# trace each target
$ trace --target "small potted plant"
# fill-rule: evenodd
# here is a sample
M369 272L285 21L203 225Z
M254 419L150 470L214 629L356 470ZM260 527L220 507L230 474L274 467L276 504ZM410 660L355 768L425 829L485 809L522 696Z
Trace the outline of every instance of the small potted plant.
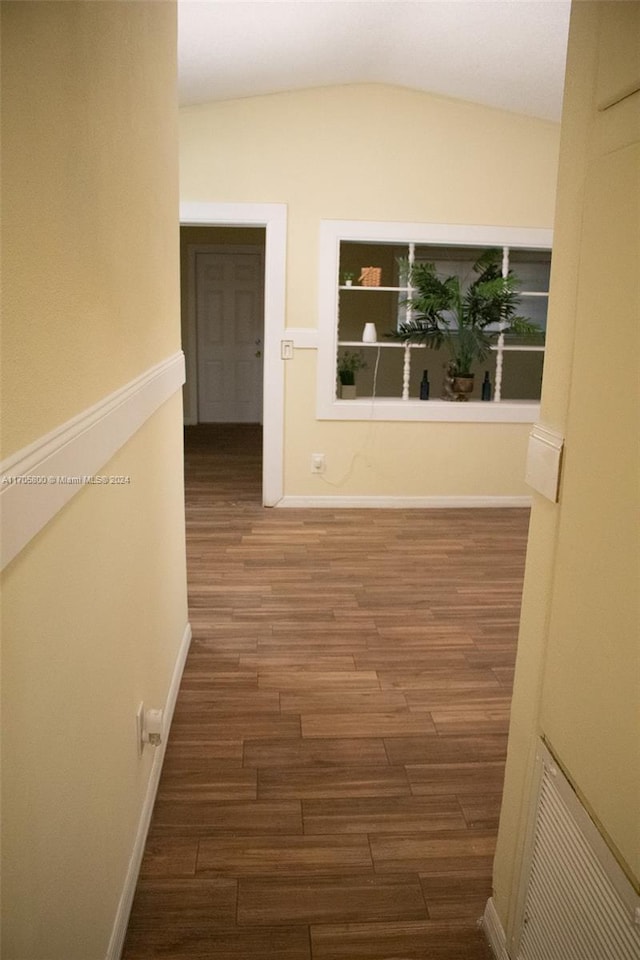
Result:
M344 285L349 287L353 285L353 281L355 278L355 273L350 271L344 271L343 275L343 279Z
M366 363L362 354L346 351L338 357L338 376L340 383L340 399L354 399L356 395L355 375L358 370L366 368Z
M520 281L512 271L503 277L501 267L502 255L500 250L490 248L482 254L473 267L477 277L463 290L458 276L438 277L434 263L414 263L410 269L410 285L415 291L412 297L404 301L414 313L411 319L399 324L396 330L388 332L386 336L407 343L424 343L432 349L448 348L450 358L446 366L446 399L467 400L474 386L474 375L471 368L474 361L484 361L501 333L529 336L539 332L538 326L524 317L516 315L519 298L516 288Z

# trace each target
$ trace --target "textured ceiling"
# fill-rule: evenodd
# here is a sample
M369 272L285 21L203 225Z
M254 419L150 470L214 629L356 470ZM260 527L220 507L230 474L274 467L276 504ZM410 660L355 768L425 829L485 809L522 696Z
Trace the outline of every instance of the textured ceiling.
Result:
M386 83L436 93L552 120L560 119L570 0L385 0L294 0L179 0L179 60L180 98L182 105L252 96L302 88L352 83Z

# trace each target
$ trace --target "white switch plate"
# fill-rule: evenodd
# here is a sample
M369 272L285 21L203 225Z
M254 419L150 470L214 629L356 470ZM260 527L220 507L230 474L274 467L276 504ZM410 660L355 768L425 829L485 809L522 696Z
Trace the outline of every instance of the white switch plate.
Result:
M525 477L526 483L539 493L553 502L558 502L562 457L564 438L555 432L536 424L532 429L529 438Z

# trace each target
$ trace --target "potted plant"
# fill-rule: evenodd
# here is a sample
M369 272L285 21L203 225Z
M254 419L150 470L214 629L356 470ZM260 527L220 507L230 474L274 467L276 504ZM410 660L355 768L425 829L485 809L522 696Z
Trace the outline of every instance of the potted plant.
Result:
M344 284L347 286L352 286L353 282L355 278L355 273L350 271L345 271L343 275Z
M354 399L356 396L355 375L358 370L366 368L366 363L361 353L357 353L346 351L338 357L338 376L340 383L340 395L341 399Z
M502 252L497 249L489 249L482 254L474 265L475 278L464 290L457 276L439 277L433 263L414 263L410 269L409 282L415 293L405 302L415 314L385 336L407 343L424 343L432 349L448 348L450 358L446 366L446 377L448 381L447 399L467 400L474 383L472 368L474 361L484 361L501 332L529 336L539 332L538 326L527 318L517 315L519 279L512 271L502 276Z

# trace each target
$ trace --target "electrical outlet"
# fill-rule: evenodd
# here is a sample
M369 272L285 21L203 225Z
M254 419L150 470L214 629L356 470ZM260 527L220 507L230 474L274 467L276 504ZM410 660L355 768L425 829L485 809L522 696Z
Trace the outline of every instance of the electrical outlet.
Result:
M145 744L150 744L154 746L158 746L162 743L163 733L163 711L160 709L145 708L144 703L140 702L136 712L136 732L138 751L139 755L142 755Z
M311 474L320 474L324 473L326 466L325 459L325 455L322 453L313 453L311 456Z
M154 746L158 746L162 743L163 733L163 709L150 709L146 710L144 715L143 736L143 740Z

